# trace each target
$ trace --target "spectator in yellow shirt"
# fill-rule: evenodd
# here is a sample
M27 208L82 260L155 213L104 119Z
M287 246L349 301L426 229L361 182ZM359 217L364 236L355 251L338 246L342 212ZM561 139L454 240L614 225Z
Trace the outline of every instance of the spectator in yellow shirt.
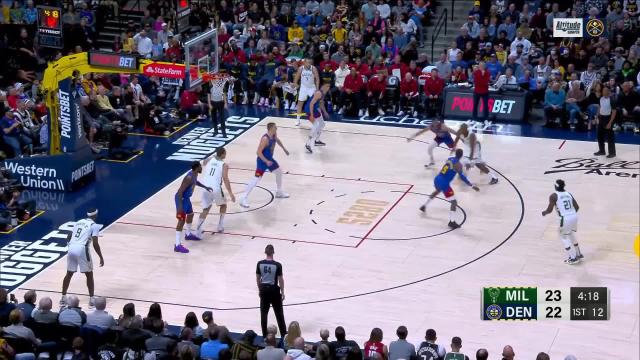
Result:
M337 21L333 30L332 29L332 34L334 38L336 43L341 45L345 43L347 35L347 31L345 30L343 26L342 21Z
M294 21L292 26L289 28L288 33L288 40L289 42L293 42L295 41L300 42L303 40L304 36L304 30L299 25L297 21Z
M507 52L506 52L502 43L498 44L496 44L496 49L495 53L499 63L503 65L507 64L506 63L507 57Z
M132 53L134 49L135 42L133 38L132 32L128 32L125 37L123 42L122 47L123 52L128 53Z

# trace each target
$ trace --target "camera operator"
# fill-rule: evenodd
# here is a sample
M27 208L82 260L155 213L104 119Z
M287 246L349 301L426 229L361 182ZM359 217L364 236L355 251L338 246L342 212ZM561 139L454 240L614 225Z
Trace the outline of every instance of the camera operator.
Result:
M15 213L17 219L21 221L25 221L30 219L32 215L36 213L36 201L34 200L21 201L20 197L24 188L21 186L15 186L11 188L10 187L9 191L5 192L8 196L7 208L11 211Z
M127 138L127 132L125 131L126 125L119 121L114 121L112 124L112 129L109 135L109 142L108 155L110 159L119 160L125 160L131 157L133 152L131 148L125 145Z

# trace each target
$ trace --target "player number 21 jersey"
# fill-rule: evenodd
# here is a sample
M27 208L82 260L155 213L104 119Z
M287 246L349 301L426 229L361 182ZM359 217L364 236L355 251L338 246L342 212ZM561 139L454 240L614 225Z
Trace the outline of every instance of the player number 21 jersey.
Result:
M569 215L575 215L576 211L573 204L573 199L572 195L568 192L564 191L563 192L557 191L556 194L557 196L556 207L558 214L562 217Z

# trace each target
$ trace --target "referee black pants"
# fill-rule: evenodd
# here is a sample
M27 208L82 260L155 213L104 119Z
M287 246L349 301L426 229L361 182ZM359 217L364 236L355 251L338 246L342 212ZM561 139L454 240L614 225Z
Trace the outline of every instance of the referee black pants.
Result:
M217 136L218 130L218 125L220 125L220 129L222 132L223 136L226 136L226 128L224 116L224 101L212 101L211 115L211 119L213 124L214 132Z
M282 299L280 292L280 288L277 286L267 285L261 287L259 291L260 301L261 325L263 338L267 336L267 326L269 309L272 305L280 333L282 337L287 333L287 329L284 317Z
M615 134L613 128L607 129L606 127L610 120L611 116L599 115L599 119L597 132L597 136L599 152L604 153L605 151L605 141L607 145L609 155L616 155L615 142Z

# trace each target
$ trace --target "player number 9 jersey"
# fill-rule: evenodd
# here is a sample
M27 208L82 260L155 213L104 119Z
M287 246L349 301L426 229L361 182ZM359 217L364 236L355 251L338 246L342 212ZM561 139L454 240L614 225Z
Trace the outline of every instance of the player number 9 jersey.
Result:
M70 240L69 241L69 246L87 246L91 240L93 236L98 236L101 225L96 224L93 220L89 219L83 219L76 222L73 228Z

